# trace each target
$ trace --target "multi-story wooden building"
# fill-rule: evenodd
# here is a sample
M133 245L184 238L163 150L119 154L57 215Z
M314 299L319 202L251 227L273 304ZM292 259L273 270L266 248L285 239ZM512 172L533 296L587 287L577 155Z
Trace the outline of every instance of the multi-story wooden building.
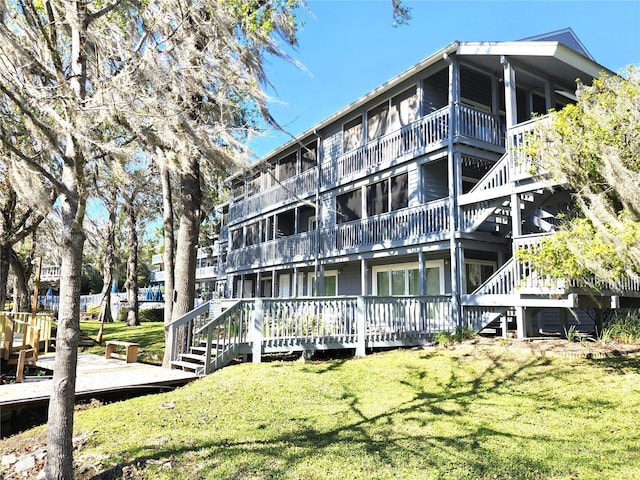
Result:
M570 29L512 42L454 42L289 141L246 170L229 179L231 197L216 251L219 260L216 281L226 297L244 298L265 297L360 296L445 297L447 310L433 310L426 316L445 313L451 328L468 325L480 329L500 320L504 329L515 328L521 338L550 326L570 323L566 309L618 306L628 297L639 297L638 284L630 281L621 291L605 288L595 293L569 279L563 282L544 280L515 259L514 251L534 244L557 227L557 215L571 206L571 194L561 185L552 186L544 176L534 176L521 147L537 117L575 101L576 78L588 85L606 69L595 61Z

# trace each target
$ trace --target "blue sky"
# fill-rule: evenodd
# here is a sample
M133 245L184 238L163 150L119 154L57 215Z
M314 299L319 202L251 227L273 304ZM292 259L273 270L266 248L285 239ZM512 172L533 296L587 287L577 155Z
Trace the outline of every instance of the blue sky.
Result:
M412 9L412 19L409 26L392 27L391 0L308 0L311 15L301 11L300 18L305 22L299 34L299 47L290 54L306 68L305 71L280 61L271 61L267 67L268 78L276 89L269 92L273 98L272 112L279 123L291 134L299 134L376 87L453 41L509 41L570 27L598 63L617 73L628 64L640 64L640 0L566 1L434 1L430 0L412 1L404 0L404 4ZM275 132L267 132L267 136L253 140L251 146L260 157L291 138Z

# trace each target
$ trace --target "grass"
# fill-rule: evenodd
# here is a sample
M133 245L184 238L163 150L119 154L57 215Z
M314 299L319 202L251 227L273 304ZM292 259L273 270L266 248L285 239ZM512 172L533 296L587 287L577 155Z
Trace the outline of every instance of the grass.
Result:
M81 451L76 451L77 478L214 479L558 479L619 479L640 478L640 428L640 356L595 360L518 356L498 346L482 349L467 344L453 349L399 350L371 355L358 359L232 365L173 392L151 395L77 412L75 418L75 437L85 439ZM0 442L0 451L9 452L44 434L43 427Z
M138 358L139 362L161 365L164 352L164 332L163 323L159 322L144 322L137 326L128 326L126 322L104 323L103 336L103 345L97 345L93 347L82 347L81 351L100 355L104 355L104 342L108 340L116 340L133 342L137 342L140 346ZM80 325L82 331L93 339L97 338L101 323L93 321L83 321Z

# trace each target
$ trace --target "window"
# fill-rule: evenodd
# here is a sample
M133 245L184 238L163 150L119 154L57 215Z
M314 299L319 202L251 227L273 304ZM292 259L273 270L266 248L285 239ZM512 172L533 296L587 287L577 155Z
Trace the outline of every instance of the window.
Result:
M391 103L391 108L389 116L389 130L396 130L413 122L417 119L418 113L418 100L416 87L415 86L392 98Z
M408 207L408 174L404 173L384 180L366 187L367 215L370 216L379 215L391 211Z
M389 110L388 101L368 111L367 116L367 141L371 141L384 135L387 130L387 122Z
M362 218L362 191L358 189L341 195L336 196L336 223L339 224L348 222Z
M408 207L408 174L406 173L391 178L391 210L396 210Z
M362 118L358 117L344 125L343 134L343 153L348 152L361 146L363 138L363 131Z
M276 234L276 238L280 238L286 236L295 235L295 210L289 210L276 215L277 230Z
M286 298L291 297L291 274L280 274L278 277L278 297L282 298Z
M472 260L466 260L466 289L467 293L472 293L489 278L491 277L496 270L497 266L495 262L490 261Z
M317 142L314 141L310 144L306 145L301 151L301 173L316 166L317 164Z
M273 226L274 226L273 217L268 217L262 221L262 242L270 241L274 239L274 235Z
M375 295L383 296L396 295L420 295L420 275L418 263L412 263L375 267L373 269L373 291ZM426 295L440 295L444 290L444 264L442 260L430 261L425 263L426 285Z
M243 233L242 228L241 228L231 231L231 248L234 249L238 249L243 247Z
M257 244L260 240L260 234L259 223L254 223L246 226L246 236L245 245L248 246Z
M311 231L315 230L315 208L309 206L299 207L298 214L299 218L298 225L298 233L303 232Z
M337 270L324 271L324 296L338 296L338 274ZM308 292L311 292L311 296L316 296L314 276L309 274L308 281Z
M279 160L278 165L278 178L281 182L285 180L296 175L297 153L295 152Z
M367 215L370 216L379 215L389 211L389 200L388 189L389 181L387 180L373 184L374 185L367 186L366 190L367 200Z

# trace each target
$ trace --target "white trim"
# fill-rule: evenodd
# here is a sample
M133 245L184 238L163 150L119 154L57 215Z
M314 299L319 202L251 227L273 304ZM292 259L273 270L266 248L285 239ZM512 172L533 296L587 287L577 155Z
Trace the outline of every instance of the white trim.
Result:
M406 273L410 270L419 270L419 262L410 262L408 263L393 264L374 266L372 268L372 290L374 295L378 295L377 273L381 272L390 271L405 270ZM445 283L444 260L440 259L441 260L428 260L424 262L425 269L432 268L438 268L439 272L440 294L443 294L445 290ZM406 280L406 274L405 272L405 282Z
M308 277L308 285L307 296L317 296L316 292L313 291L314 280L314 276L312 272ZM339 270L324 270L324 278L329 277L336 276L336 296L338 293L338 284Z

